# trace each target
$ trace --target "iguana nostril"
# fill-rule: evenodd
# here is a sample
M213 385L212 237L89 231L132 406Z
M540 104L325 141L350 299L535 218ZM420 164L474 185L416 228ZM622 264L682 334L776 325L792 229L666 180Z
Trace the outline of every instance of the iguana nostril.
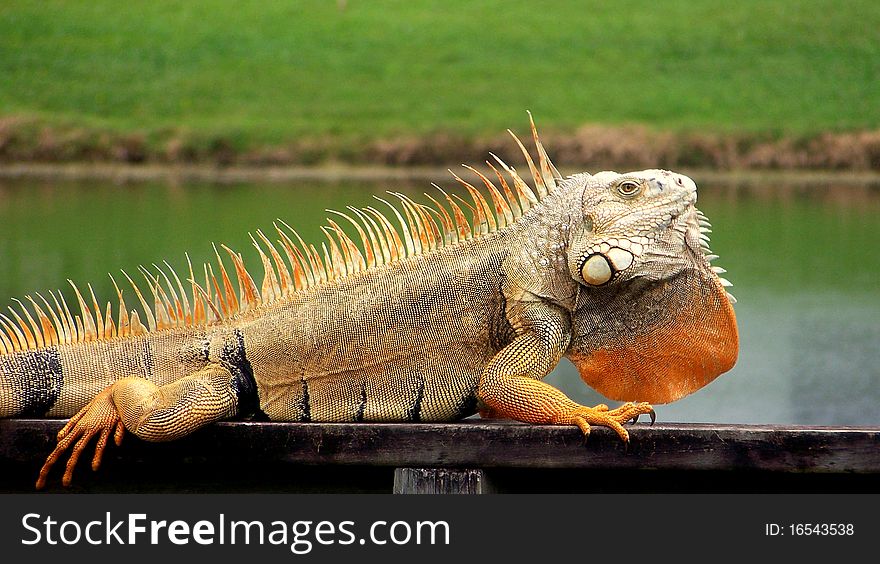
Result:
M679 176L675 178L676 184L682 187L684 186L682 178Z

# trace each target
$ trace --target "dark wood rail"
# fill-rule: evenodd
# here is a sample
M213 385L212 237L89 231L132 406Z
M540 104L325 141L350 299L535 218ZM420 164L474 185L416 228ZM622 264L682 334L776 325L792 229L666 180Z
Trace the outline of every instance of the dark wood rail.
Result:
M212 425L182 440L168 443L146 443L128 435L120 448L110 445L101 469L95 474L88 467L91 449L83 456L70 489L60 487L61 467L54 471L49 491L94 492L642 492L880 492L880 427L823 427L639 423L630 426L631 442L626 446L607 428L595 428L586 442L575 427L535 426L475 419L446 424L350 424L227 422ZM45 456L52 450L62 420L0 420L0 492L29 492Z

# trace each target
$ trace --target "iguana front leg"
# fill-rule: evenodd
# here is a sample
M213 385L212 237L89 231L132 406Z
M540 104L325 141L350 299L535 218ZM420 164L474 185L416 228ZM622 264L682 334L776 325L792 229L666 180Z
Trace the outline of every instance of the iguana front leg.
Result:
M621 425L643 414L653 414L653 408L648 403L627 403L613 410L604 405L589 407L576 403L559 390L541 381L556 365L563 355L570 339L570 327L567 314L559 307L541 302L528 302L515 310L517 337L492 359L482 374L478 388L478 396L493 417L509 418L529 423L546 424L577 425L585 435L589 434L591 424L610 427L627 443L630 434Z
M51 468L68 448L73 447L61 482L67 487L71 482L74 468L83 450L95 435L99 436L92 462L92 470L98 469L107 443L112 431L116 445L120 444L126 430L145 440L156 442L173 440L184 436L209 423L235 415L238 401L230 371L219 364L211 364L197 372L160 387L146 379L135 377L122 378L106 388L66 423L58 435L59 442L42 467L36 485L37 490L43 488Z

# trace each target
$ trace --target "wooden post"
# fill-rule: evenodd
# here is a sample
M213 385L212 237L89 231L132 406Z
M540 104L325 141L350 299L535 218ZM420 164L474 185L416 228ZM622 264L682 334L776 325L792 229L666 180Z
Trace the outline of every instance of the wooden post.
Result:
M413 468L412 468L396 468L394 474L393 494L479 494L490 493L484 471L480 469Z

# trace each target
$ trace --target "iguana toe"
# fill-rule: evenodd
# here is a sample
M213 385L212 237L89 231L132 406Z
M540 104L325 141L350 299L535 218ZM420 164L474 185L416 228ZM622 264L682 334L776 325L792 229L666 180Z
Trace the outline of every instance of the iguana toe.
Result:
M624 443L629 443L629 434L622 424L638 419L638 415L649 414L653 422L656 416L652 406L646 403L627 403L610 411L604 404L594 407L578 406L562 416L555 419L554 423L561 424L573 424L579 427L585 436L589 435L591 425L605 426L615 431Z
M36 486L38 490L44 488L51 469L66 451L72 447L62 480L64 487L71 484L74 469L83 451L96 434L98 438L91 466L93 470L98 470L108 440L112 431L115 443L119 445L124 435L124 427L112 400L112 386L109 386L95 397L89 404L68 421L58 434L59 441L52 453L48 457L40 471Z

